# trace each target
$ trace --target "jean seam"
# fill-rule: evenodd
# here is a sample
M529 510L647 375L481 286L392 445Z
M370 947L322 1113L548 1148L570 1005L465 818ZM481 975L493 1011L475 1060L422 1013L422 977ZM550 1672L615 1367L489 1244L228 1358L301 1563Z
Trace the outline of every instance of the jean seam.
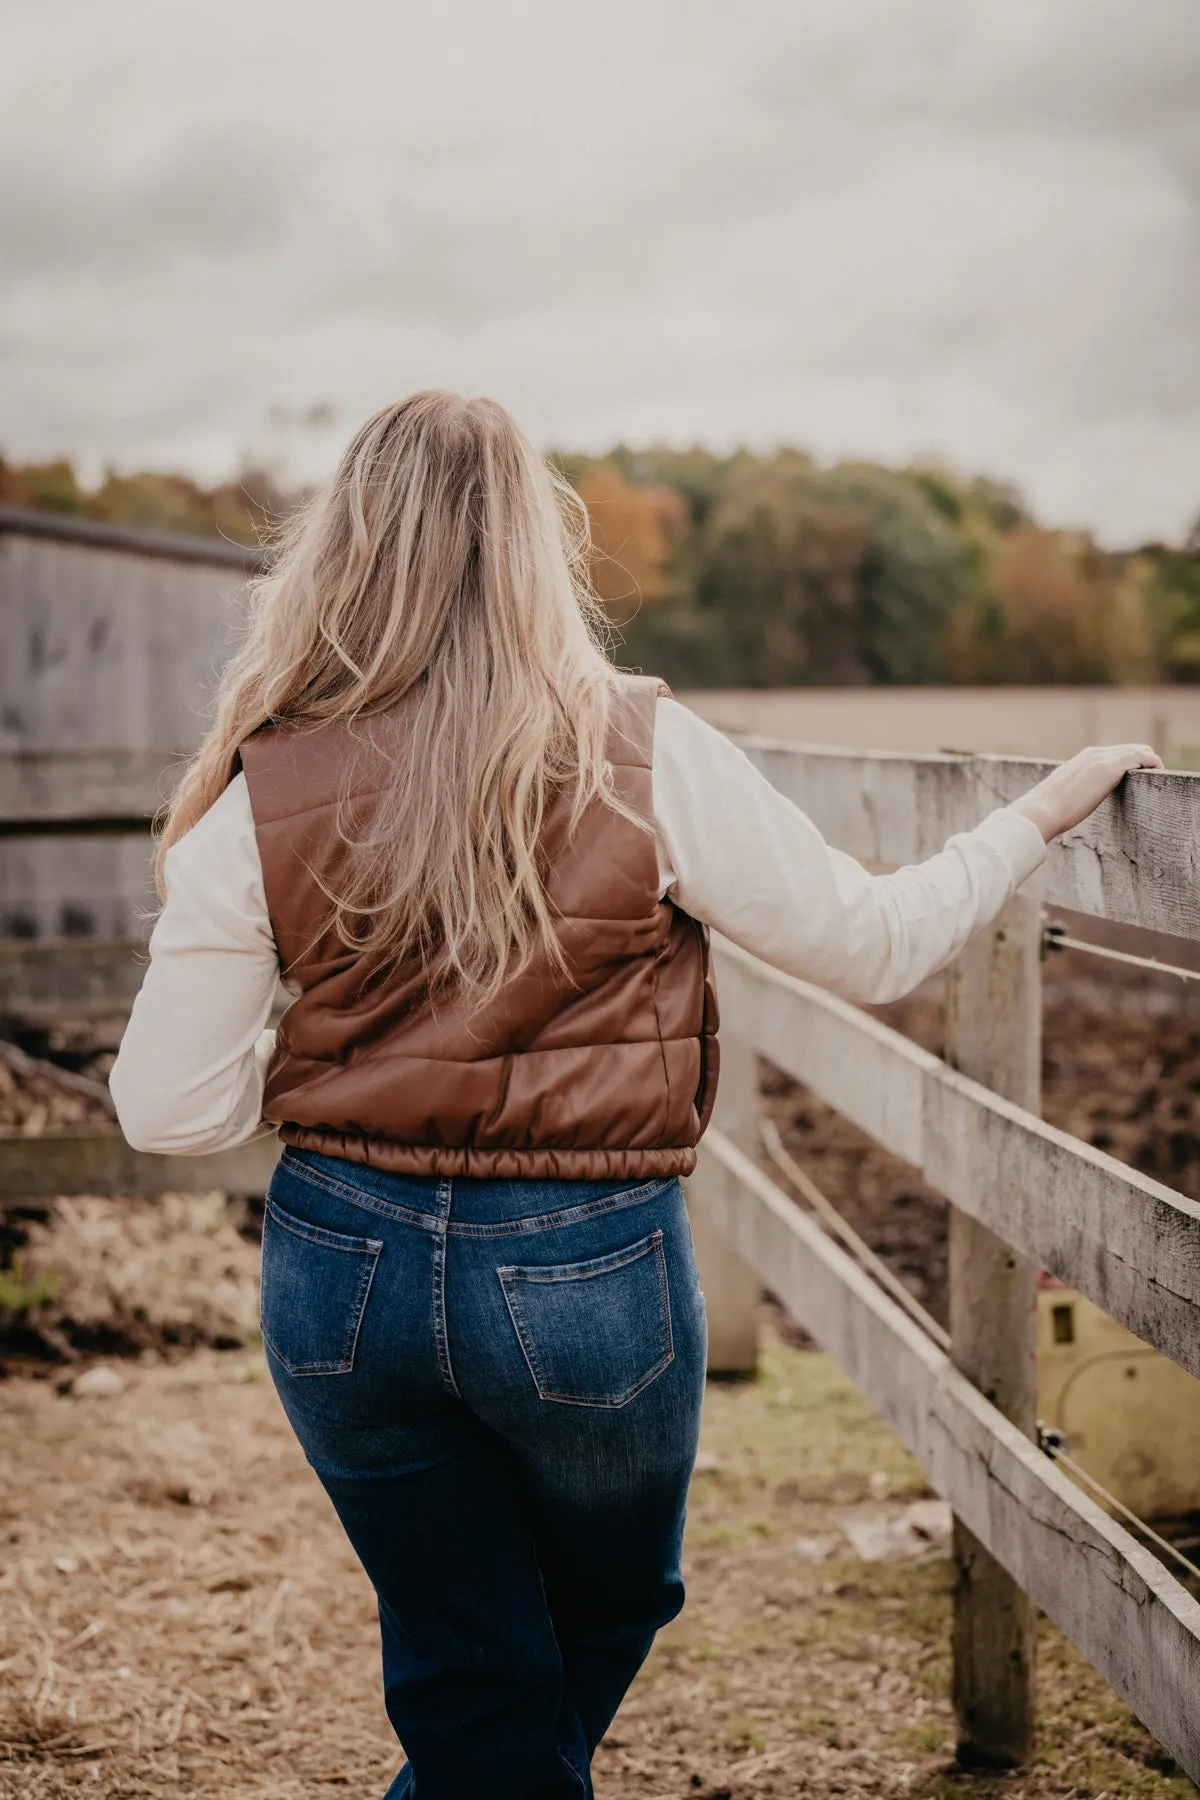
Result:
M502 1281L508 1279L533 1285L550 1285L597 1278L628 1266L661 1248L663 1237L662 1229L655 1229L648 1236L626 1250L578 1263L545 1266L503 1265L497 1271Z
M383 1249L383 1241L369 1238L357 1238L350 1234L335 1233L321 1227L311 1226L289 1214L268 1196L266 1202L266 1210L274 1221L283 1229L319 1247L347 1253L360 1254L370 1251L376 1254Z
M435 1214L422 1213L350 1186L289 1158L285 1150L283 1160L297 1179L309 1182L336 1197L399 1222L436 1230L440 1223Z
M675 1174L653 1178L635 1187L547 1213L495 1224L447 1223L448 1235L484 1239L513 1235L521 1236L580 1223L656 1196L679 1179ZM286 1149L282 1160L297 1179L308 1182L351 1204L393 1220L431 1231L439 1230L439 1216L409 1208L341 1182L292 1159Z
M531 1235L539 1231L572 1225L655 1197L679 1178L675 1176L667 1176L587 1202L545 1213L495 1224L449 1223L450 1235L484 1239L513 1235Z
M293 1363L284 1355L260 1321L260 1332L264 1343L291 1377L299 1379L317 1375L339 1375L351 1372L351 1366L345 1362Z
M379 1248L361 1273L358 1294L348 1322L343 1354L349 1370L353 1370L358 1341L374 1276L383 1247L381 1242Z
M662 1308L666 1334L666 1363L674 1360L673 1326L666 1258L660 1232L656 1246Z
M439 1179L438 1194L438 1211L431 1263L433 1326L436 1358L443 1385L456 1398L461 1398L454 1375L449 1351L445 1296L445 1286L449 1216L452 1202L452 1178L444 1177Z
M674 1351L668 1351L637 1382L617 1396L584 1397L557 1393L539 1388L540 1398L553 1403L595 1410L619 1410L636 1398L674 1362Z
M528 1337L524 1318L516 1295L504 1280L504 1271L497 1271L508 1310L514 1326L518 1342L539 1396L544 1397L543 1383L538 1360L532 1342Z

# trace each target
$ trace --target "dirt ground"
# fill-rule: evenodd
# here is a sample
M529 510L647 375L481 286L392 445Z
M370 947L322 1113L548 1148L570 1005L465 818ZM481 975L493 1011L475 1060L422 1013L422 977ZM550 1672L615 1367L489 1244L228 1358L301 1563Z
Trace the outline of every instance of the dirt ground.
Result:
M399 1760L379 1699L372 1601L321 1492L290 1439L255 1343L258 1208L251 1200L167 1195L153 1202L88 1197L10 1209L0 1223L0 1453L0 1800L97 1794L115 1800L311 1800L327 1792L381 1793ZM912 1796L919 1800L1138 1800L1195 1793L1102 1682L1048 1626L1041 1636L1039 1761L1022 1776L970 1779L953 1769L948 1659L949 1575L943 1508L925 1493L917 1467L800 1331L770 1329L759 1383L711 1386L688 1539L689 1609L661 1640L597 1760L601 1800L751 1800L758 1796ZM1047 966L1045 1115L1189 1193L1200 1196L1200 1013L1168 983L1081 973L1066 955ZM945 1316L945 1204L909 1171L796 1086L765 1070L766 1106L808 1171L933 1312ZM0 1123L32 1131L103 1115L103 1098L0 1055ZM933 990L880 1013L933 1050L940 1048L941 1007ZM103 1078L106 1053L71 1035L33 1049L63 1056L84 1084Z
M51 1800L95 1794L116 1800L312 1800L325 1793L380 1794L400 1761L379 1700L373 1604L326 1501L290 1437L259 1354L195 1352L176 1363L125 1362L120 1393L74 1394L49 1381L15 1378L4 1385L0 1464L0 1797ZM987 1780L954 1772L948 1686L949 1571L941 1506L924 1501L920 1472L822 1354L794 1350L770 1335L758 1385L712 1385L687 1542L690 1606L664 1634L596 1761L600 1800L753 1800L799 1796L1099 1800L1166 1800L1194 1792L1094 1674L1048 1627L1042 1632L1042 1749L1031 1773Z

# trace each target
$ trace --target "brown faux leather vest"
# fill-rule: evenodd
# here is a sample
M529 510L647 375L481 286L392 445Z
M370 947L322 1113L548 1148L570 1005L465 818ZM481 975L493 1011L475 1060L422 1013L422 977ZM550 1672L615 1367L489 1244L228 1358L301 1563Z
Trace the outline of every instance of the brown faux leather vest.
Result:
M335 933L320 882L336 891L345 850L334 823L348 764L355 770L347 802L355 828L363 825L386 762L409 753L404 703L355 725L353 746L345 726L266 727L242 746L271 923L285 973L300 992L281 1021L263 1106L287 1143L395 1172L425 1175L635 1180L689 1172L716 1093L717 1011L706 928L659 897L655 839L597 801L570 837L567 796L550 804L540 846L548 897L572 980L566 980L542 957L487 1008L470 1012L452 993L431 1004L421 968L413 960L374 973ZM608 748L615 787L639 814L649 818L655 704L663 683L625 677L612 702Z

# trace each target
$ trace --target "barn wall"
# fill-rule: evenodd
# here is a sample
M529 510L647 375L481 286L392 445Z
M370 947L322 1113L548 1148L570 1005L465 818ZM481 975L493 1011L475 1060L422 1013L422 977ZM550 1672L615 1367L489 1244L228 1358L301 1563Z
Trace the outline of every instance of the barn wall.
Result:
M186 561L112 545L24 535L10 529L0 533L0 753L49 750L147 750L161 755L163 765L198 742L207 704L240 622L245 576L237 562L200 562L193 547ZM141 935L151 897L148 873L149 839L142 834L127 836L0 837L0 935Z
M5 652L0 664L0 749L188 749L199 739L201 713L237 627L243 578L235 568L185 563L85 545L4 534L0 536L0 607Z
M88 836L13 837L0 839L0 937L90 936L105 938L138 938L146 935L154 902L149 836Z

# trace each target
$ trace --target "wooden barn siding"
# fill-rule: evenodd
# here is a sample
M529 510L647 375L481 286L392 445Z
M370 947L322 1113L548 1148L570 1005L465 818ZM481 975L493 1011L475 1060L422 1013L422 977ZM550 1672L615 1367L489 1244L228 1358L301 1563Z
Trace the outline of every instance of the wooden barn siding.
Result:
M0 837L0 938L96 937L136 941L147 935L153 898L148 835L53 837Z
M5 533L0 536L0 606L5 654L0 664L0 750L169 749L190 746L199 731L199 713L227 654L237 621L236 599L243 583L236 569L166 561L163 557Z
M0 532L0 751L151 752L157 764L198 741L202 712L237 627L244 572L219 544L213 564L198 560L202 547L188 543L185 560L169 557L159 539L148 536L146 553L129 547L129 534L106 533L103 527L68 536L28 535L4 519ZM0 936L87 934L124 937L142 936L150 892L147 874L148 840L139 836L0 837Z

